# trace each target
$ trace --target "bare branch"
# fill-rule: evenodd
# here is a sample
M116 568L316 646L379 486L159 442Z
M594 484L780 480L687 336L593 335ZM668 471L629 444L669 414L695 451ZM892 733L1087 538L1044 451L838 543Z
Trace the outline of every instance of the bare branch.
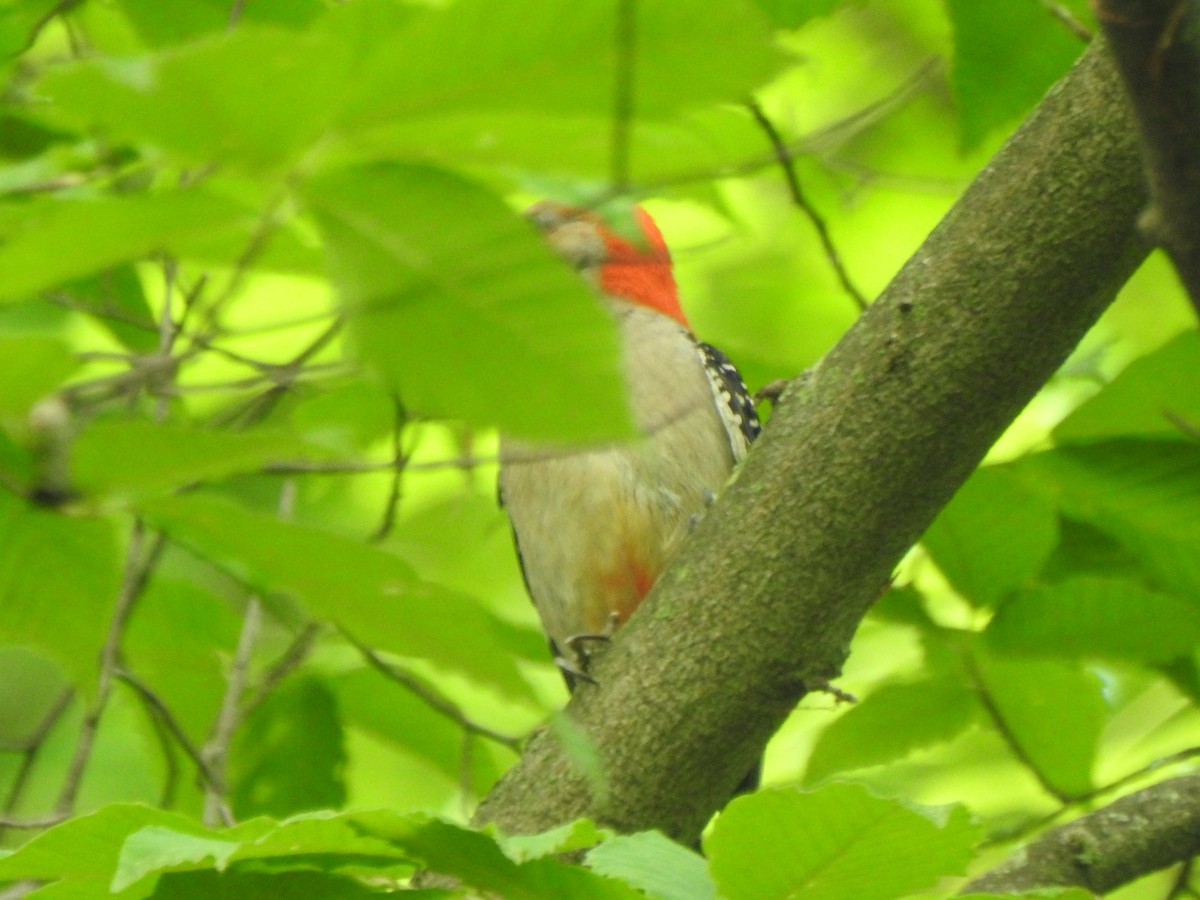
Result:
M963 892L1006 893L1055 886L1080 886L1102 895L1139 877L1200 854L1200 775L1192 774L1168 780L1116 800L1104 808L1047 832L990 872L970 882Z
M144 555L145 530L141 520L135 520L131 530L126 558L125 571L100 661L100 667L95 694L85 713L74 753L69 764L66 778L55 806L55 813L67 815L72 812L93 747L100 721L107 706L119 663L120 651L126 625L165 544L164 535L156 534Z
M1039 0L1042 6L1072 33L1086 44L1092 40L1093 35L1090 29L1082 22L1064 5L1054 0Z
M387 678L401 685L435 710L455 722L467 732L486 738L516 752L520 752L521 739L497 732L473 721L452 701L438 692L430 685L386 660L374 649L361 642L352 635L344 631L343 636L356 647L368 663Z
M1097 16L1109 41L1138 120L1150 200L1140 222L1146 236L1167 251L1197 311L1200 315L1200 234L1195 227L1200 218L1200 88L1200 10L1192 0L1092 0Z
M144 682L127 670L118 669L115 674L117 678L132 688L153 714L163 725L169 735L195 765L201 782L207 787L214 783L213 775L200 750L190 739L163 699Z
M394 463L388 497L380 524L370 538L374 541L383 540L394 528L400 499L404 473L408 460L403 452L402 439L407 416L399 397L394 397L394 419L392 431L392 450Z
M747 103L747 107L766 135L772 146L794 203L810 221L818 234L824 252L845 292L849 295L861 311L867 308L868 300L853 283L842 261L823 218L803 193L794 164L794 160L778 130L756 101L752 100Z

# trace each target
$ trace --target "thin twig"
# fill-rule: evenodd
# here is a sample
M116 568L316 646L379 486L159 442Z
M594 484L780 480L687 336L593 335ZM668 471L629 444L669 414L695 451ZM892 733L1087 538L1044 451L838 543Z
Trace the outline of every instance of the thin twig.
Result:
M27 830L43 829L52 827L70 818L69 814L57 813L38 817L25 818L5 816L0 816L0 829Z
M835 148L864 132L916 95L918 91L944 64L935 57L927 60L886 96L839 120L823 127L787 145L786 150L793 158L803 155L822 156L833 153ZM778 156L773 152L727 164L693 169L638 183L637 190L639 194L654 194L672 188L721 179L752 175L778 164ZM595 204L600 205L628 192L611 188L597 194Z
M404 426L407 420L405 409L398 397L394 397L394 419L392 431L392 447L394 463L388 497L380 524L370 539L374 541L380 541L387 537L393 529L396 521L398 508L401 497L404 471L408 460L403 452L402 441Z
M243 699L246 692L253 652L261 632L263 611L261 598L256 594L248 599L238 642L227 680L225 694L208 739L199 754L207 775L203 821L211 827L217 824L232 825L234 820L228 801L228 785L226 779L226 765L229 749L234 733L244 720ZM295 500L295 482L290 480L284 482L280 493L279 518L291 517Z
M285 678L298 668L309 655L316 640L323 629L321 623L309 622L304 627L274 664L269 667L243 705L242 712L243 719L260 706Z
M209 737L200 753L204 769L208 773L203 816L204 823L210 827L220 824L228 826L235 822L227 800L226 763L232 736L241 720L240 703L247 681L251 657L261 629L262 607L260 598L255 594L248 599L234 657L228 676L223 700Z
M204 785L208 786L214 784L214 777L200 750L188 736L163 699L143 681L126 669L117 669L116 677L131 687L146 706L161 723L174 741L196 767L199 778Z
M803 193L795 168L794 159L777 128L755 100L749 100L747 107L769 140L775 152L776 159L783 173L794 203L810 221L817 233L826 257L834 270L843 289L861 310L866 310L869 301L853 283L832 239L825 221Z
M520 739L493 730L470 720L457 705L422 680L384 659L379 652L363 643L343 629L342 635L357 648L367 662L381 674L404 687L436 711L446 716L467 731L495 742L519 754L522 743Z
M984 848L1020 840L1051 825L1075 806L1089 804L1103 797L1135 783L1159 770L1171 765L1200 758L1200 746L1184 749L1152 761L1143 767L1075 798L1072 804L1065 805L1052 813L1029 820L1014 828L1010 828L987 837L981 844Z
M292 386L302 372L305 365L318 353L332 342L344 327L345 320L340 316L332 322L306 347L290 361L278 367L278 383L242 404L218 417L217 425L231 425L239 422L245 426L256 423L266 417L274 406Z
M72 812L93 747L100 720L107 706L119 661L121 644L126 626L134 607L165 544L164 536L158 533L143 557L145 529L141 519L136 519L132 527L127 552L125 571L107 636L101 655L100 668L95 694L85 713L74 753L68 766L67 775L55 806L55 813L66 815Z
M233 0L231 6L226 28L232 30L236 25L240 18L244 5L245 0Z
M1085 43L1090 43L1093 37L1092 31L1068 9L1064 5L1053 0L1039 0L1042 6L1073 34Z

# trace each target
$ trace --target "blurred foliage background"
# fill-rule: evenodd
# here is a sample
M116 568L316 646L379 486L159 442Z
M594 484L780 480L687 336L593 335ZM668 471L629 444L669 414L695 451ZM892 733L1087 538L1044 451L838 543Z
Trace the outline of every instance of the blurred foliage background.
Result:
M621 41L614 2L541 0L430 2L11 0L0 5L4 88L0 134L0 816L20 824L139 800L210 824L334 808L428 811L460 821L565 698L524 592L495 490L496 429L569 442L626 432L613 337L582 286L548 254L515 211L541 195L592 204L635 198L656 216L672 248L685 306L699 335L728 351L753 389L812 366L896 272L1025 114L1080 53L1094 24L1084 1L971 0L640 2L632 41ZM1200 467L1195 326L1169 266L1155 255L906 561L858 636L840 686L860 703L811 695L767 749L767 787L849 780L919 805L962 804L992 844L970 863L978 872L1046 824L1187 765L1200 741L1196 645L1200 644ZM744 105L751 94L786 146L809 209L796 206L768 135ZM1117 897L1167 897L1177 874L1168 871L1122 890ZM934 884L921 882L852 896L899 896ZM6 827L3 845L15 849L37 831ZM613 99L624 78L631 104Z

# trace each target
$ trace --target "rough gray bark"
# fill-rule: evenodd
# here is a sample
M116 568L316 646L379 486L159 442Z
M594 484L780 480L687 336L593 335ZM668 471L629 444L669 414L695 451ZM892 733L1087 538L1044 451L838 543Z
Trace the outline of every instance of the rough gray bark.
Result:
M963 892L996 893L1025 891L1040 887L1079 886L1101 894L1169 865L1200 854L1200 775L1188 775L1165 781L1119 799L1100 810L1045 833L995 869L969 883Z
M767 740L804 694L838 675L859 621L887 584L894 567L1023 406L1057 369L1144 256L1134 221L1145 200L1132 122L1106 51L1093 46L984 171L877 301L808 377L787 390L741 474L710 511L650 597L592 669L600 685L578 691L565 712L572 732L585 735L601 765L582 766L554 728L540 734L482 804L476 818L518 833L537 831L585 814L625 831L654 828L691 842L757 758Z
M1166 249L1191 298L1192 304L1200 315L1200 214L1200 7L1192 0L1095 0L1096 13L1108 39L1136 115L1141 137L1150 202L1140 223L1148 238Z

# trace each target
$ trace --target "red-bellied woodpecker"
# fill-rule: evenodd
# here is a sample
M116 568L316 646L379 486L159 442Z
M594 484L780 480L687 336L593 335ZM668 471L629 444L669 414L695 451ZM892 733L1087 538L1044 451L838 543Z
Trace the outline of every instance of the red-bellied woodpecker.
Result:
M643 437L627 444L575 451L536 447L506 441L501 449L500 494L509 514L526 584L558 663L571 687L586 674L585 640L608 634L626 620L647 594L695 519L723 486L761 428L753 403L737 370L720 351L695 339L681 309L667 245L651 217L638 207L633 213L644 234L644 247L617 234L594 212L544 201L527 211L554 249L592 283L617 321L622 349L624 374L635 423Z

